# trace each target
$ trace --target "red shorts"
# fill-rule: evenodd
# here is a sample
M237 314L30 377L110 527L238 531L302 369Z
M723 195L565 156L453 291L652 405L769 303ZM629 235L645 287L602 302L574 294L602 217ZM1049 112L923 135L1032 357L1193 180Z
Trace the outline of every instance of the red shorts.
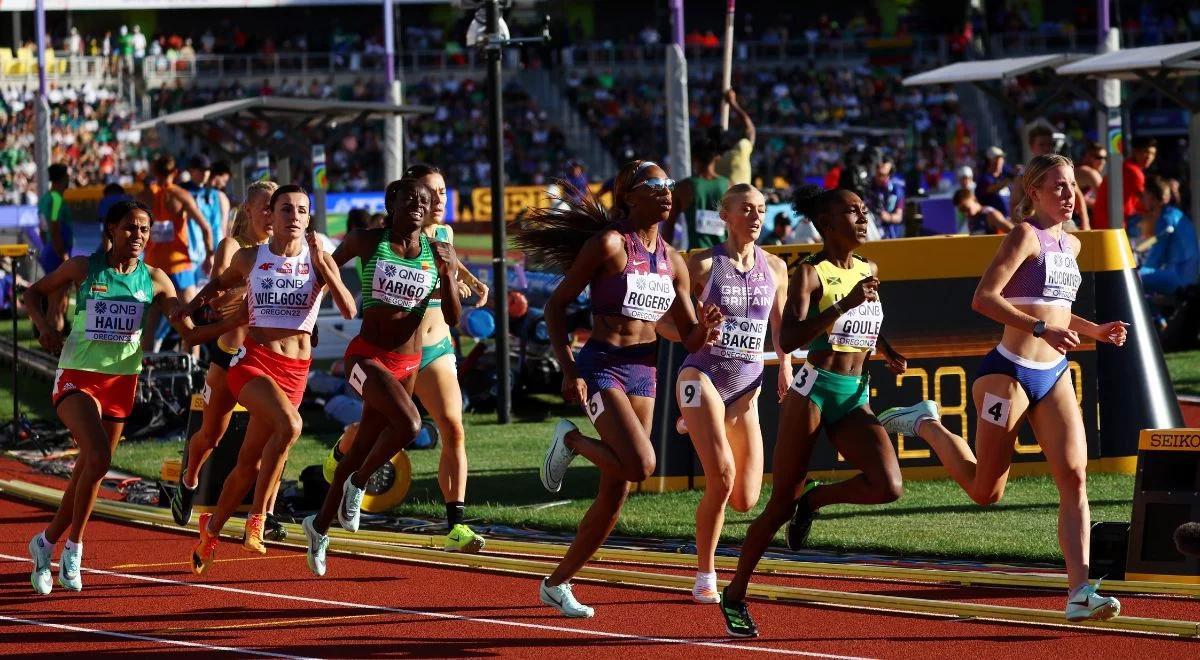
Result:
M99 403L102 419L122 423L130 414L133 407L138 378L137 374L120 375L106 374L83 370L67 369L57 369L52 391L52 404L56 407L66 397L77 393L86 394Z
M399 380L403 381L417 371L420 365L421 354L402 354L382 349L357 336L349 344L343 358L348 362L351 357L363 357L376 361ZM365 375L358 369L352 369L347 375L349 383L360 395Z
M275 382L294 406L299 406L305 392L311 359L298 359L281 355L247 337L238 352L230 361L230 367L227 373L227 384L235 399L239 399L242 388L252 379L264 376Z

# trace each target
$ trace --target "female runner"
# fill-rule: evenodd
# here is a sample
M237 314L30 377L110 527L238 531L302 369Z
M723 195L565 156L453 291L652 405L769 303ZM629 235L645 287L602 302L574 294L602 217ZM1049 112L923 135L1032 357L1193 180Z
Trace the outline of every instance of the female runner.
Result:
M408 390L420 363L421 335L417 332L434 292L440 290L446 324L457 324L462 308L453 275L458 262L449 243L430 241L422 229L432 204L433 191L416 179L403 179L390 183L384 195L392 218L388 228L351 231L333 255L339 265L357 257L365 264L362 275L363 319L360 333L347 348L344 359L349 384L363 397L363 412L354 443L338 464L320 512L303 520L309 568L317 576L325 575L329 528L335 514L344 530L358 531L361 503L369 476L409 444L420 430L420 418Z
M1067 352L1080 344L1080 335L1121 347L1126 341L1128 323L1114 321L1098 325L1072 314L1071 308L1082 280L1076 260L1082 243L1064 229L1073 215L1077 188L1072 161L1056 153L1034 157L1020 182L1026 193L1014 216L1024 219L1007 236L978 285L971 308L1004 326L1002 342L985 357L973 385L974 404L978 413L975 455L966 441L941 425L935 402L926 401L911 407L886 411L879 418L891 432L920 436L933 448L948 471L974 501L983 506L998 502L1005 492L1014 444L1023 421L1027 418L1052 472L1059 494L1058 538L1067 568L1069 590L1065 610L1067 620L1108 619L1121 613L1118 599L1097 594L1098 586L1089 583L1090 513L1086 489L1087 446L1082 417L1071 378L1061 378L1068 370Z
M716 587L715 554L727 502L738 512L750 511L760 496L763 469L762 440L757 404L763 369L762 356L768 321L771 328L771 343L780 361L777 394L781 402L791 382L791 355L780 347L779 334L786 291L787 269L782 259L766 253L754 243L761 231L766 199L750 184L737 184L724 193L719 212L727 227L727 239L714 247L692 253L688 260L689 277L697 300L719 309L724 318L719 341L686 357L677 380L677 401L705 475L705 491L696 511L696 535L698 570L692 597L703 604L720 602Z
M99 485L107 470L133 404L142 361L141 337L150 306L169 316L179 305L175 287L164 271L145 265L142 258L153 221L149 208L138 201L120 201L113 205L104 219L103 230L107 250L70 259L26 290L24 302L43 349L61 354L51 397L59 417L80 449L67 487L50 525L30 541L29 549L34 565L30 580L36 593L48 594L52 588L50 569L54 546L65 533L67 538L60 562L59 585L71 590L81 591L82 536L95 503ZM40 310L51 293L78 285L77 305L71 333L64 340L55 323ZM187 318L174 325L186 342L197 345L217 336L229 326L222 324L195 329Z
M649 437L656 382L656 322L669 311L688 351L696 351L716 338L721 318L718 310L700 305L699 322L688 295L688 275L683 259L659 236L659 224L670 216L674 183L658 165L649 161L631 161L617 175L614 193L614 219L592 198L567 198L559 208L534 210L514 235L514 244L533 260L561 269L566 274L546 306L546 319L555 353L563 369L563 397L569 402L582 403L601 440L584 437L570 421L560 420L541 470L542 483L551 493L560 490L567 466L580 453L601 469L599 494L580 524L576 538L560 564L540 585L540 600L569 617L591 617L595 611L575 600L569 580L601 545L616 524L631 481L638 483L653 473L656 458ZM590 282L594 333L577 356L572 353L565 328L565 309Z
M897 457L889 439L869 407L869 379L863 367L872 351L878 345L890 370L898 374L906 370L906 360L879 336L884 314L878 298L877 266L854 252L867 242L868 209L857 195L847 190L822 191L813 186L803 186L793 194L793 209L810 219L823 238L823 249L803 260L791 281L782 317L781 348L788 352L808 344L808 358L794 378L780 410L779 427L773 458L773 492L763 512L749 527L739 560L737 572L721 597L721 609L731 636L754 637L758 633L744 602L746 589L754 569L778 529L791 517L787 535L788 546L794 550L803 546L817 509L834 503L875 504L893 502L901 496L902 483ZM822 427L840 454L862 473L838 483L805 487L805 479L814 444Z
M240 348L248 331L240 325L208 345L210 360L203 393L205 401L201 427L188 440L181 478L171 502L172 517L179 526L186 526L191 520L193 498L200 471L229 426L236 401L227 384L228 365ZM247 187L244 202L238 209L229 234L217 246L211 278L216 278L227 268L238 250L262 244L270 238L272 219L269 202L279 184L269 181L257 181ZM243 313L246 286L239 285L221 295L210 305L224 320Z
M231 394L251 414L236 466L225 480L215 512L201 515L199 526L200 539L192 554L192 571L202 575L212 563L222 527L253 485L255 494L243 544L249 552L266 553L262 538L267 500L280 477L289 450L301 432L302 421L297 409L304 394L311 357L311 334L326 287L345 318L353 318L356 312L353 296L345 288L332 258L318 248L315 232L309 231L309 196L299 185L280 186L271 196L272 236L267 243L238 250L225 270L202 289L180 313L189 314L202 305L216 299L218 293L245 284L249 311L249 331L243 344L230 363L227 380Z

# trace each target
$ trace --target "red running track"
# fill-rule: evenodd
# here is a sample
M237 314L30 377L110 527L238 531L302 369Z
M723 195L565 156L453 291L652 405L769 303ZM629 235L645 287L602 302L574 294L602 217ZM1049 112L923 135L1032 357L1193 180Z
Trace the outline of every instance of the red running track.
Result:
M13 500L0 499L0 654L131 653L152 652L211 657L223 655L283 657L479 657L483 656L576 658L657 656L669 658L792 655L815 657L942 658L1006 656L1044 657L1085 656L1103 648L1107 657L1196 657L1200 644L1172 639L952 620L814 606L757 602L751 607L765 636L757 640L727 640L716 606L693 604L687 594L649 589L579 584L578 597L598 610L591 620L567 620L537 601L537 578L332 555L326 578L311 578L300 551L273 547L267 557L246 556L235 542L223 542L209 575L197 579L187 566L194 535L94 519L87 530L82 593L68 592L58 587L49 596L35 596L29 586L25 543L49 521L49 510Z

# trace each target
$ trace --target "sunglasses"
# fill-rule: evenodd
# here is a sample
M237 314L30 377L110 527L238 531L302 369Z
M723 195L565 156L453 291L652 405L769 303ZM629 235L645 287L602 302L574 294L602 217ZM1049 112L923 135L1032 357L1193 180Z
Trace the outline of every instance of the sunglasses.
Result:
M632 186L631 190L644 186L653 191L657 192L665 190L669 191L673 191L676 183L673 179L668 178L664 179L655 177L644 180Z

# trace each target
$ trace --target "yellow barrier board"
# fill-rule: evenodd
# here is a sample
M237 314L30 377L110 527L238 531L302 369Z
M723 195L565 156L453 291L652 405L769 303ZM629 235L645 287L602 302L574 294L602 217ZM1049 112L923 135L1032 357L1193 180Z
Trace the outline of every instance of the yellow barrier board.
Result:
M0 256L9 257L23 257L29 255L29 246L26 244L0 244Z
M1179 428L1175 429L1148 429L1140 432L1138 449L1142 451L1165 451L1180 452L1185 451L1200 452L1200 429Z

